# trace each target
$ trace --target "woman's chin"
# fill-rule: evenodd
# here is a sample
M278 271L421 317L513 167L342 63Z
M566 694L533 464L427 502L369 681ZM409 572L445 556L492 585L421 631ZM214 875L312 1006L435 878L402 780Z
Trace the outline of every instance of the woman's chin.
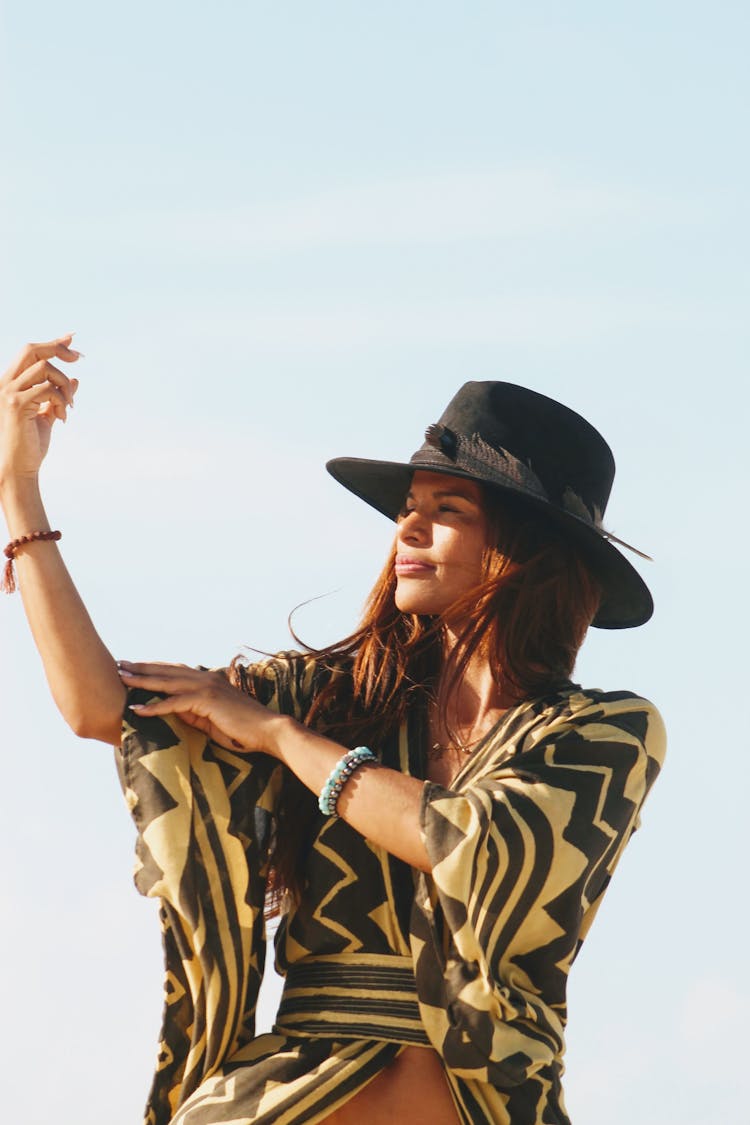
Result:
M396 594L395 601L396 606L399 612L423 616L433 616L441 613L444 607L437 605L435 599L423 595L421 596L415 592L401 595Z

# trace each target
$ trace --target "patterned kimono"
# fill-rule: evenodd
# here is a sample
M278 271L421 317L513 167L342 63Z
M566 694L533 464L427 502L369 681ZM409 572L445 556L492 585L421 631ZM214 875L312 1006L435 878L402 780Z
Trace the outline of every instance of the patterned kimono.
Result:
M568 1125L561 1089L567 975L662 762L665 742L662 721L652 704L627 692L584 691L574 684L509 710L471 754L450 789L427 781L421 805L421 829L433 872L417 872L337 819L319 816L306 863L307 888L299 905L284 916L276 937L277 966L287 978L274 1032L254 1036L254 1014L265 954L264 901L269 839L283 766L264 755L227 751L177 720L139 716L126 708L118 771L138 832L136 884L141 893L160 899L166 969L164 1014L158 1064L145 1119L148 1125L299 1125L319 1121L359 1091L408 1044L434 1048L442 1061L459 1119L465 1125ZM249 669L254 694L270 708L303 720L316 692L328 677L347 674L293 653ZM374 748L384 766L424 779L426 727L416 707L398 733ZM149 693L134 691L128 701L146 701Z

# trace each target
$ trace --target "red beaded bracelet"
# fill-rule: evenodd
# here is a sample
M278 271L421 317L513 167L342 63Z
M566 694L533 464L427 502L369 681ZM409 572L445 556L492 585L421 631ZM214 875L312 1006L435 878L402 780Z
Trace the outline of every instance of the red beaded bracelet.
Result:
M16 591L16 581L13 566L13 562L19 549L27 544L38 541L57 541L61 539L61 531L36 531L13 540L4 548L4 553L8 561L5 566L1 588L5 593L10 594Z

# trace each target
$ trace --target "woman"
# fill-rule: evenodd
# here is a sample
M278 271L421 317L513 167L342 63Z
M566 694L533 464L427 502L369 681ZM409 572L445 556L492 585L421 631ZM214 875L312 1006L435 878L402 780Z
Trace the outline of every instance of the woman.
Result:
M602 436L579 416L545 396L505 383L470 383L462 387L408 464L339 458L327 466L338 481L397 522L394 547L357 631L337 646L217 671L159 664L116 663L98 638L62 562L39 495L37 476L55 418L64 418L79 384L53 362L78 359L69 337L25 349L0 383L0 494L10 530L9 569L14 566L57 706L78 735L117 745L123 787L139 832L138 888L160 899L167 970L163 1038L146 1121L179 1125L330 1123L557 1123L568 1123L561 1087L566 977L664 756L663 727L654 706L629 692L584 691L569 679L588 624L619 629L644 623L653 611L649 590L600 525L615 469ZM273 1034L254 1036L253 1018L264 955L264 903L283 907L275 951L287 981Z

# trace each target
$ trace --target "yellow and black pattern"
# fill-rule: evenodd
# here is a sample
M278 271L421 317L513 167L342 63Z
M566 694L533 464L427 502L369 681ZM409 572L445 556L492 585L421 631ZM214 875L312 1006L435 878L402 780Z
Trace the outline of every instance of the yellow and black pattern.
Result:
M129 711L122 751L118 756L122 785L139 833L135 882L141 893L159 899L166 968L164 991L165 1009L157 1069L146 1119L149 1125L170 1121L179 1103L240 1044L253 1036L253 1012L266 956L263 917L266 854L279 773L270 759L232 754L206 742L205 736L176 720L138 719Z
M159 1062L147 1111L147 1125L314 1125L381 1071L406 1044L431 1046L440 1054L461 1122L508 1125L567 1125L560 1083L569 971L663 759L665 732L653 705L629 693L586 692L571 686L509 711L472 754L450 790L427 781L422 804L422 829L434 870L428 876L414 871L337 819L320 818L306 864L307 888L301 903L283 918L276 939L277 966L288 978L274 1033L254 1037L254 1011L264 958L263 906L267 851L282 768L266 756L229 753L178 722L126 714L119 772L139 833L137 887L161 900L166 964L165 1008ZM249 680L262 703L302 719L326 672L303 656L289 655L250 669ZM416 708L406 725L376 749L384 766L425 777L423 718Z

